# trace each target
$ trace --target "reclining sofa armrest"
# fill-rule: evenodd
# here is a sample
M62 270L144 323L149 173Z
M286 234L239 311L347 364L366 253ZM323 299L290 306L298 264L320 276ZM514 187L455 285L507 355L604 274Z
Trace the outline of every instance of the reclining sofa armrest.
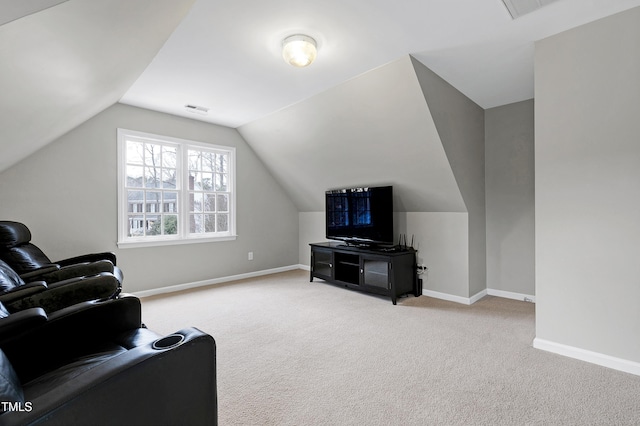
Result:
M34 307L41 307L48 313L49 313L89 300L107 299L115 297L121 290L120 283L111 273L101 273L93 276L75 278L49 284L47 289L31 295L5 303L6 307L12 311L22 310Z
M78 425L90 424L97 419L107 425L143 424L217 425L216 350L214 338L193 327L176 332L173 336L182 336L182 341L173 347L155 349L153 344L142 345L122 353L95 367L83 372L73 379L66 381L53 389L42 389L25 387L25 396L33 408L31 412L13 412L1 414L0 421L7 426L29 424L44 419L53 424Z
M12 289L8 290L1 295L0 296L0 302L4 303L5 305L9 305L13 302L36 294L44 291L48 288L46 283L43 281L35 281L19 286L15 287Z
M38 280L40 276L50 273L54 272L60 269L60 266L57 264L49 264L40 267L31 271L20 274L20 277L26 282Z
M58 365L70 356L83 352L86 348L117 340L122 333L142 327L142 312L140 300L132 295L103 301L89 301L77 304L49 314L46 322L35 327L22 328L3 340L1 348L11 362L15 370L22 376L32 376L41 371L45 371L53 365ZM46 348L46 356L43 356L43 348Z
M39 326L47 322L48 318L44 310L40 308L33 308L22 311L16 312L8 316L9 317L0 318L0 347L2 347L4 340L11 337L25 329Z
M114 272L114 264L108 260L101 260L93 262L76 263L62 266L57 265L57 269L47 271L37 275L32 274L32 277L36 277L45 281L50 284L52 283L80 277L94 275L105 272L112 273Z
M142 309L140 299L130 294L122 294L115 299L86 301L55 311L49 315L49 321L56 323L59 329L66 329L73 333L82 333L87 332L99 334L115 335L125 331L142 327ZM71 323L76 325L71 327Z
M46 347L47 343L57 347L64 343L71 345L81 345L87 340L93 337L106 339L120 334L126 331L142 327L142 310L140 301L136 296L126 295L115 299L87 301L70 306L45 315L47 322L38 327L23 328L20 332L16 332L4 342L3 348L7 354L29 348ZM12 313L9 318L19 314L24 311ZM39 356L40 350L35 350L36 355ZM39 311L45 311L40 308L33 308Z
M54 289L67 286L80 284L85 285L92 283L109 282L115 285L120 286L120 284L113 274L107 271L88 275L84 275L76 277L72 277L64 280L52 282L47 282L48 289Z
M99 253L92 253L73 257L54 262L62 266L66 266L79 263L94 262L102 260L106 260L110 261L114 265L116 265L116 255L111 252L103 252Z

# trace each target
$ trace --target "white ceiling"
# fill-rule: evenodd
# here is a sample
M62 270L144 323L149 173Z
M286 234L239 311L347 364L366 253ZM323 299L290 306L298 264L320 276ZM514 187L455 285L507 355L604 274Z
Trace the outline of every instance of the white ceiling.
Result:
M442 77L484 109L533 98L533 61L535 41L591 21L640 5L640 0L559 0L514 20L501 0L327 0L315 2L286 0L198 0L152 62L120 100L124 103L233 127L245 124L315 95L363 73L410 54ZM285 64L280 55L280 43L283 38L294 33L306 33L319 42L318 59L308 68L298 69ZM186 103L209 108L207 116L195 115L185 110Z

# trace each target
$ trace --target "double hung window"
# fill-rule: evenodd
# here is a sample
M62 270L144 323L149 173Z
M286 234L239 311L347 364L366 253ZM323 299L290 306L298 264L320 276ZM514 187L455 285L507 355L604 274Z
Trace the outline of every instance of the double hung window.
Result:
M142 246L235 239L235 148L202 143L122 129L118 129L118 210L119 246Z

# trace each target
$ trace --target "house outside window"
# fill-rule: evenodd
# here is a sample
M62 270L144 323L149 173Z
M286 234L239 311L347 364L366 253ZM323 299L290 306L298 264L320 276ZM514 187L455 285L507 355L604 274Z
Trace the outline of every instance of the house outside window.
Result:
M235 148L186 140L118 128L118 247L131 247L231 240L235 238Z

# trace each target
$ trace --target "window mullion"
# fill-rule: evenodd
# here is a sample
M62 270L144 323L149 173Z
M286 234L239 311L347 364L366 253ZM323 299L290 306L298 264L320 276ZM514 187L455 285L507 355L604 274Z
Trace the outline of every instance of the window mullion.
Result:
M180 146L179 150L180 156L179 167L180 169L178 173L180 177L179 191L178 193L180 210L179 215L181 226L179 234L181 238L187 238L189 234L188 231L188 184L187 186L188 178L188 158L186 151L186 147Z

